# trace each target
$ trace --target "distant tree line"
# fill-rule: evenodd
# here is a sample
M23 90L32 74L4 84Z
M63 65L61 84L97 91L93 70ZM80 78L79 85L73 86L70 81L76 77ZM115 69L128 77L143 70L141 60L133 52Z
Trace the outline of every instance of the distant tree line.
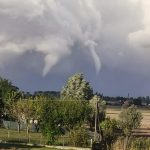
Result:
M131 97L122 97L118 96L116 97L102 96L104 100L105 100L107 105L121 106L125 103L127 102L131 104L133 104L137 106L148 106L150 103L150 97L149 96L143 97L139 97L135 98Z

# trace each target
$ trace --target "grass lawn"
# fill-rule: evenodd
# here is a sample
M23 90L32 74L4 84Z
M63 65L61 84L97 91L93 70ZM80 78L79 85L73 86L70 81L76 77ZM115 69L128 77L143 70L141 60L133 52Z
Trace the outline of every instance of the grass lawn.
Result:
M46 138L41 135L43 134L39 133L34 133L30 132L29 135L29 139L26 133L26 131L22 131L19 133L15 130L9 130L2 128L0 128L0 149L15 149L19 150L18 149L28 150L32 149L30 150L57 150L55 149L37 146L25 145L29 143L33 144L44 145L46 144ZM59 142L62 142L62 140L60 137ZM3 143L6 141L8 143ZM16 144L17 143L19 144Z
M26 131L22 131L19 133L15 130L9 130L2 128L0 128L0 140L10 142L25 143L40 144L44 144L42 145L46 144L46 138L43 137L41 133L29 133L29 137L27 136Z

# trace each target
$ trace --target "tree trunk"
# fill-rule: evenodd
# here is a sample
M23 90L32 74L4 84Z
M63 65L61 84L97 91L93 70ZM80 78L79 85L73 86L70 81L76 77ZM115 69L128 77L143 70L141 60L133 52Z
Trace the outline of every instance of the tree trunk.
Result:
M129 137L127 135L124 140L124 150L127 150L128 141Z
M30 139L29 130L29 124L27 123L26 131L27 133L28 142L30 143Z
M27 122L26 133L27 131L27 137L29 134L29 127Z
M39 131L39 124L35 124L34 122L34 124L37 134Z
M21 125L20 121L16 122L18 123L18 133L20 133L20 123Z

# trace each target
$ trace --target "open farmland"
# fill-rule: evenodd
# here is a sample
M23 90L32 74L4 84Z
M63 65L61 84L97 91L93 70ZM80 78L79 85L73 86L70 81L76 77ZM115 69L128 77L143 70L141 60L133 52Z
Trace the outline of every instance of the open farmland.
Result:
M141 126L140 128L133 131L133 135L140 136L146 136L144 137L149 136L150 138L150 108L139 108L139 111L142 113L143 117L142 121ZM121 107L108 107L106 110L106 116L110 116L108 117L118 119L120 111L121 111Z

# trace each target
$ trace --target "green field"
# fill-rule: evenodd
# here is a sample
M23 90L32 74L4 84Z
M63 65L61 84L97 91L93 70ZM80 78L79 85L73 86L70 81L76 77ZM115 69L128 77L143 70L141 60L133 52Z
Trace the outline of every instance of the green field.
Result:
M39 133L31 133L30 131L29 136L27 136L26 131L22 131L19 133L15 130L9 130L2 128L0 128L0 149L16 149L31 150L29 149L34 150L56 150L53 148L49 148L38 146L35 145L46 145L46 138L41 135L43 134ZM60 143L62 143L62 139L61 138L59 139Z

